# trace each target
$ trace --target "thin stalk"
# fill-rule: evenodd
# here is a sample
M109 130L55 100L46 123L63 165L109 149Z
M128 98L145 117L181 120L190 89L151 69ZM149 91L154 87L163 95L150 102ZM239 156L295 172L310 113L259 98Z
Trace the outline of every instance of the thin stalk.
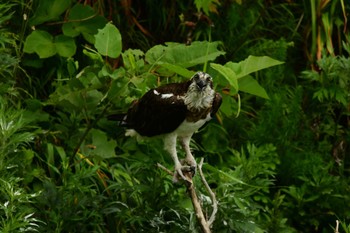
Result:
M73 151L73 153L70 159L72 161L75 156L79 150L79 149L81 145L84 141L90 131L97 123L105 114L109 106L109 102L104 108L102 112L97 116L95 120L88 124L88 126L80 139Z
M312 36L311 51L311 60L313 64L314 60L316 54L317 36L317 20L316 5L316 1L318 0L310 0L311 8L311 32Z

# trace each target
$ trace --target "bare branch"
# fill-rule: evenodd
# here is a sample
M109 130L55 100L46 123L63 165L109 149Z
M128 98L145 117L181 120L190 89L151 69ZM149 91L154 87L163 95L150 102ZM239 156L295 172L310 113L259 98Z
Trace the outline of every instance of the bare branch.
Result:
M336 220L336 224L335 233L339 233L339 220Z
M188 171L190 172L184 172L185 177L186 177L188 182L184 182L187 188L187 191L190 197L195 211L196 217L199 223L203 233L211 233L210 226L206 218L203 213L201 204L197 196L194 184L192 178L192 172ZM170 175L173 176L173 172L168 169L159 163L157 163L157 167L158 167L166 172Z
M158 167L166 172L170 175L173 176L173 172L168 169L161 164L159 163L157 163L157 167Z
M202 168L204 160L204 158L201 158L199 165L198 163L198 168L199 172L202 182L206 188L208 193L209 193L212 203L212 209L213 207L212 213L208 221L209 228L210 226L211 228L214 221L215 221L215 217L218 210L218 202L217 202L215 193L212 191L207 182L203 174Z
M196 193L194 184L193 184L192 177L192 173L190 172L186 172L185 174L186 178L192 181L192 183L186 182L187 190L191 198L192 203L195 210L196 216L197 219L200 224L203 233L211 233L211 231L208 223L203 213L201 205Z

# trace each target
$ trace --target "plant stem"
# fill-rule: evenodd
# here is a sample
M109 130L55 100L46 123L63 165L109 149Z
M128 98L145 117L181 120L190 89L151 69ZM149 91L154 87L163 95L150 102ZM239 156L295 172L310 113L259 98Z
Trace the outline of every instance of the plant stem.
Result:
M102 112L97 116L95 120L90 123L88 123L88 125L84 133L80 139L78 143L75 148L74 147L73 153L70 159L70 161L71 163L77 152L78 152L81 145L83 143L89 132L96 124L105 114L109 106L109 102L104 108Z
M317 19L316 10L316 0L312 0L310 1L311 7L311 25L312 23L311 31L312 35L311 50L311 60L313 64L314 60L316 54L317 36L317 27L316 23Z

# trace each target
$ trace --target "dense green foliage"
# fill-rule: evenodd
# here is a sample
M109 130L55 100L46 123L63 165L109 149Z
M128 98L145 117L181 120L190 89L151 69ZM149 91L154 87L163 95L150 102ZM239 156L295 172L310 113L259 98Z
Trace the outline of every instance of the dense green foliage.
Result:
M109 114L125 112L132 102L151 88L166 83L187 80L196 70L204 70L212 75L216 90L223 95L223 103L216 118L195 136L191 144L196 158L205 157L204 173L219 202L219 207L212 232L333 232L336 226L336 220L340 221L339 232L350 233L350 95L350 38L346 17L350 10L350 2L342 0L332 1L315 0L275 2L259 0L228 1L224 0L164 1L97 0L87 1L65 0L4 0L0 5L0 232L200 232L185 186L173 185L171 177L155 166L158 161L171 169L173 162L163 149L161 140L156 138L138 142L133 138L124 138L124 129L106 118ZM205 210L210 214L211 204L197 174L194 179Z

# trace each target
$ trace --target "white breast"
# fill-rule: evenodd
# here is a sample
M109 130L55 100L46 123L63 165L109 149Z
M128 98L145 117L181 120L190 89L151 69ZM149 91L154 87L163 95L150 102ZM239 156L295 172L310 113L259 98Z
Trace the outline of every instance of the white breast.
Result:
M208 121L211 119L210 112L205 119L200 119L199 121L195 122L190 122L185 119L174 132L176 134L179 136L184 136L191 135L194 133Z

